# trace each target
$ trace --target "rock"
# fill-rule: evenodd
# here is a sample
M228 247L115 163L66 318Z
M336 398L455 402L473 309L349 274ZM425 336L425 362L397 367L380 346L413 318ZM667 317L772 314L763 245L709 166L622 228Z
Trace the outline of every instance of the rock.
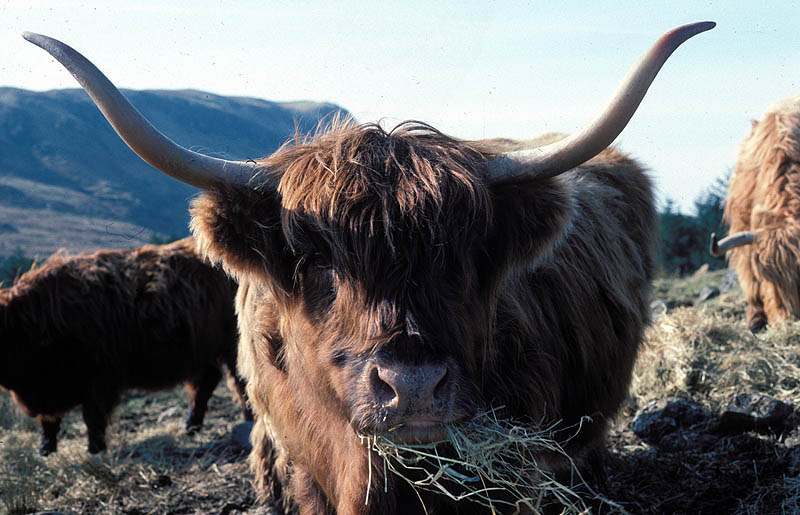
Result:
M719 289L721 293L726 293L737 285L738 279L735 269L731 268L728 268L720 281Z
M651 317L652 321L655 321L667 314L668 309L666 304L663 300L659 299L651 302L650 307Z
M250 434L254 423L251 421L249 422L243 422L236 425L232 428L232 433L231 438L233 442L244 449L249 450L253 448L250 439Z
M171 477L164 474L160 474L154 479L150 481L150 486L154 489L158 490L170 487L173 483Z
M674 432L663 435L658 444L659 450L687 452L707 452L715 447L720 440L719 436L707 433L702 430L679 430Z
M707 426L711 421L711 415L699 404L689 399L670 397L650 402L641 408L636 414L631 426L632 431L643 440L657 446L665 436L682 429L688 429L702 424Z
M666 301L666 307L670 310L682 307L688 307L693 306L692 302L690 301L670 299Z
M708 272L710 267L708 263L706 263L702 265L694 272L693 277L698 277L707 273Z
M161 424L163 420L176 416L180 416L182 410L181 406L176 405L169 408L165 410L158 416L157 420L157 424Z
M726 433L738 433L750 431L756 431L763 434L773 434L782 435L791 430L795 424L794 409L792 405L766 395L751 392L739 394L732 400L720 417L719 431Z
M695 305L698 305L712 298L716 297L720 295L720 291L717 287L711 286L704 286L701 290L695 302Z

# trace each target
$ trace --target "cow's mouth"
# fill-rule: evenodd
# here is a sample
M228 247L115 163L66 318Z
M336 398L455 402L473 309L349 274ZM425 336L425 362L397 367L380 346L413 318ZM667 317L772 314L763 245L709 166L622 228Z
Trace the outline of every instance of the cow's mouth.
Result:
M442 441L447 439L447 433L442 420L424 419L412 419L396 425L388 429L383 435L394 442L406 444L429 444Z

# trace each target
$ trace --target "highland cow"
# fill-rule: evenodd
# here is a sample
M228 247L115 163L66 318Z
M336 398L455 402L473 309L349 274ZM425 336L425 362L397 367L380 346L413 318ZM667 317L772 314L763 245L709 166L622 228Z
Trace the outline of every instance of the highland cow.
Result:
M243 381L235 374L237 333L234 309L235 283L196 254L192 237L162 246L151 245L131 250L108 250L72 256L56 253L40 267L23 274L11 288L0 290L0 386L8 390L27 415L38 419L42 431L41 454L57 451L57 436L63 415L80 404L87 428L89 453L98 453L106 448L105 433L110 414L124 391L133 388L149 390L166 389L184 382L190 398L190 412L185 422L188 432L201 427L211 395L222 376L224 364L230 370L232 384L247 419L252 419L246 401Z
M712 235L711 254L717 256L728 252L729 263L736 271L748 304L747 323L751 331L757 332L769 324L800 316L800 94L773 105L760 121L754 121L749 135L740 145L737 162L729 186L723 216L731 235L717 243L716 236Z
M51 53L77 78L127 144L154 168L206 190L192 205L192 228L203 254L223 265L241 284L236 299L240 333L240 369L257 416L251 462L262 497L270 495L273 478L286 500L304 514L471 512L476 506L421 492L417 497L403 481L389 476L359 436L388 434L398 442L430 443L443 438L447 424L457 425L490 406L508 419L529 421L560 429L565 452L579 460L601 448L607 426L626 395L638 346L649 317L648 296L657 226L650 180L636 161L608 146L625 127L664 61L685 40L714 26L711 22L681 27L662 37L630 73L605 111L587 127L569 136L522 142L507 140L460 141L423 124L409 121L388 132L373 124L338 123L314 136L298 137L260 162L219 160L183 149L155 130L94 66L71 48L45 36L26 34L26 38Z

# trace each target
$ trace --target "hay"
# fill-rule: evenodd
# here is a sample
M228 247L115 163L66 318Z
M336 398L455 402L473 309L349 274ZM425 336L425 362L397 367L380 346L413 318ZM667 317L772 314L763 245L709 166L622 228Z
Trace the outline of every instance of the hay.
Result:
M800 396L800 322L789 322L770 325L766 331L753 336L747 329L743 318L733 315L727 298L698 307L679 308L660 318L648 330L635 367L630 391L633 410L654 399L670 396L691 397L715 411L724 407L737 393L749 391L762 393L789 402L795 402Z
M555 424L544 429L497 418L497 408L480 414L468 422L446 426L447 439L429 444L410 444L393 442L390 434L362 435L362 441L383 460L384 478L388 471L408 483L417 494L424 511L428 513L420 492L431 492L445 496L454 501L476 503L489 509L493 513L518 513L524 508L536 513L557 508L564 514L588 513L590 510L577 488L596 496L579 475L573 463L553 437ZM570 487L558 482L541 456L557 456L559 460L570 464L576 486Z
M220 513L246 511L254 504L255 499L244 451L230 440L230 425L241 417L238 405L227 387L221 384L215 393L203 429L194 435L185 435L182 420L176 417L156 422L165 410L177 404L184 406L185 393L180 389L143 396L134 395L117 409L107 435L108 451L97 456L86 453L86 428L78 409L69 413L62 424L58 452L44 458L37 453L40 437L35 421L18 412L6 392L0 391L0 421L7 425L0 430L0 513L18 514L50 510L68 513Z

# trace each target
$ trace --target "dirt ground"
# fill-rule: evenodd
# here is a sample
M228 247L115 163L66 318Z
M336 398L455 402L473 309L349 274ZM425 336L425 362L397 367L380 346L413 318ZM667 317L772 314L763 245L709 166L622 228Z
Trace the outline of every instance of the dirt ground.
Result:
M693 514L747 514L800 513L800 429L791 429L781 435L749 431L727 434L695 429L677 430L656 445L646 443L630 430L637 410L650 401L671 396L693 400L716 417L738 392L757 392L793 404L800 398L800 323L771 328L755 337L748 332L742 320L744 305L738 288L697 306L691 304L703 286L721 281L719 272L698 277L657 283L654 294L656 318L643 348L631 388L631 394L608 438L605 481L594 483L594 491L609 502L588 499L592 513ZM116 411L108 434L109 451L97 457L86 454L85 426L76 411L64 421L58 453L44 458L37 454L39 439L34 422L18 412L5 392L0 392L0 512L17 514L51 510L67 513L177 514L192 513L211 514L268 513L257 506L246 461L246 451L231 439L231 428L243 419L226 385L220 384L211 402L204 429L192 436L183 434L186 396L181 389L153 394L132 392Z
M182 389L152 394L132 392L117 410L108 434L109 451L101 455L91 456L86 451L85 427L78 411L73 411L63 423L58 452L48 457L38 456L39 437L34 423L9 405L10 400L4 391L0 399L0 511L17 514L51 510L74 514L105 513L140 515L147 514L232 514L245 512L254 507L254 495L246 460L247 452L231 439L231 427L242 421L241 413L225 384L219 386L211 400L203 429L194 435L185 435L182 418L186 415L186 397Z

